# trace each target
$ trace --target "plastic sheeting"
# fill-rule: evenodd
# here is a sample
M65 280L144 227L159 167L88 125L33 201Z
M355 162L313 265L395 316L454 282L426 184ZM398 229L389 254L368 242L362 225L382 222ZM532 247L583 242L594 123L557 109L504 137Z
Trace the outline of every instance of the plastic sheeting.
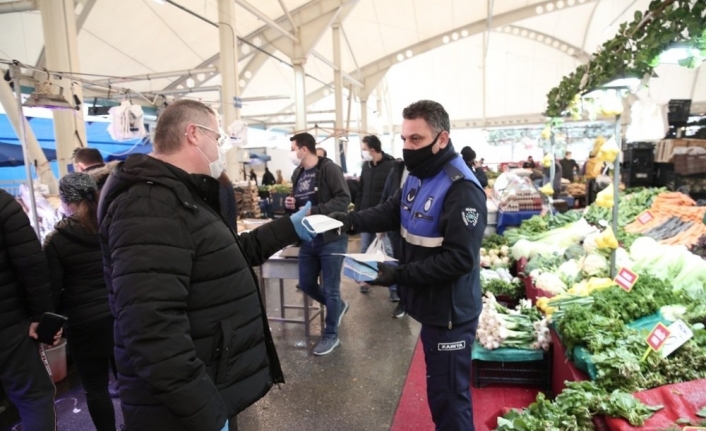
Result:
M680 419L688 419L694 424L698 424L705 420L695 414L706 405L706 379L663 386L632 394L646 405L664 405L663 409L657 412L640 427L632 427L625 419L611 418L605 418L608 425L612 431L629 431L633 430L648 431L660 431L676 427L680 429L689 424L675 423Z

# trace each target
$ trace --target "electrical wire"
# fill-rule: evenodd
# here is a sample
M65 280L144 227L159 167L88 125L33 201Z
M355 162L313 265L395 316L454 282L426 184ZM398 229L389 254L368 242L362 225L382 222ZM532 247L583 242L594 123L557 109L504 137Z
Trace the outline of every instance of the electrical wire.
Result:
M293 69L294 67L292 64L280 59L273 54L259 47L247 40L236 35L237 40L248 45L252 48L288 66ZM165 0L168 4L172 5L193 16L213 26L218 27L218 23L210 20L187 8L177 3L173 0ZM330 88L334 88L332 86L325 82L315 77L305 73L306 77L313 79L321 84Z
M168 22L149 5L146 0L142 0L145 5L156 15L158 19L162 21L167 28L190 50L194 55L202 61L204 60L179 34L170 26Z

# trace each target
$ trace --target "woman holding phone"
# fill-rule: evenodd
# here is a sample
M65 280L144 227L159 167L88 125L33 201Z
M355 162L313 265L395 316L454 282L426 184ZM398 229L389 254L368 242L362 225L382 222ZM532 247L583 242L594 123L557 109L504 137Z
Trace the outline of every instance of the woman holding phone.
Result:
M56 224L54 231L46 237L44 248L50 268L52 290L56 311L68 317L66 338L74 358L78 373L84 388L89 412L97 431L116 431L114 407L108 390L109 381L110 359L113 352L113 320L108 303L108 291L104 281L101 250L97 222L98 188L94 179L88 173L69 173L60 180L59 189L63 211L68 216Z

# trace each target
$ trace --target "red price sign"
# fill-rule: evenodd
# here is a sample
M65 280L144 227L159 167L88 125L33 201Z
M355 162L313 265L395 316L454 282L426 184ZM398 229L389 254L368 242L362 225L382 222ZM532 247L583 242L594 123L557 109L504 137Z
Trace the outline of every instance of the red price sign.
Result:
M638 220L640 224L645 224L653 220L654 218L653 214L649 211L645 211L637 217L637 221Z
M637 274L626 268L621 268L618 273L614 279L615 283L625 290L629 292L637 281L639 276Z
M670 331L665 325L660 322L653 329L648 336L646 340L649 346L652 350L656 352L660 350L660 349L670 336Z

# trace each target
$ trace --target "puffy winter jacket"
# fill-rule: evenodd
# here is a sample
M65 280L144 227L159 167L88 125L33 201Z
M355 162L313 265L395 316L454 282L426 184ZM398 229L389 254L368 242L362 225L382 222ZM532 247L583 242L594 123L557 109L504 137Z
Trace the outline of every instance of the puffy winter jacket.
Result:
M358 211L373 207L377 205L381 202L383 191L388 175L394 164L394 158L387 154L383 153L383 157L377 164L373 164L372 161L363 163L359 184L359 190L356 197L355 206L355 210Z
M121 404L128 431L188 430L218 431L226 421L265 395L273 384L284 381L252 267L260 264L281 248L298 240L291 222L286 216L236 237L220 215L218 182L209 176L189 174L175 166L145 155L133 155L113 171L102 191L99 218L105 272L111 310L116 320L114 328L115 352L119 375Z
M30 224L27 216L21 206L12 195L0 189L0 330L25 321L29 318L37 322L44 312L53 311L51 294L49 282L49 271L46 259L36 234Z
M68 317L68 331L93 324L97 322L111 317L108 301L108 293L103 275L101 246L98 233L92 233L87 230L74 217L67 217L56 224L55 230L45 238L44 250L48 261L51 274L51 283L55 306L59 313Z

